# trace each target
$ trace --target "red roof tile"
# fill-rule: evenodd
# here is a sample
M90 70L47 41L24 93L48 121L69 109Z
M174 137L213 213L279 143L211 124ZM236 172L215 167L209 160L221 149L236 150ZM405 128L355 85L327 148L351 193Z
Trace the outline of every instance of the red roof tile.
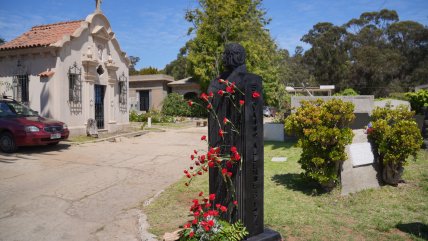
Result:
M63 35L71 35L76 29L80 27L83 20L63 22L45 25L34 26L27 32L7 43L0 45L0 50L6 50L22 48L28 48L35 47L48 46L62 39Z

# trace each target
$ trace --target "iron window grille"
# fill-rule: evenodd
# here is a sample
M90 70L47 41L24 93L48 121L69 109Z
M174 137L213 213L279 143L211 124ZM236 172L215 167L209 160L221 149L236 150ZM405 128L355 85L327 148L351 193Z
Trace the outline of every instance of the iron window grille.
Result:
M119 78L119 83L118 81L119 89L119 104L124 105L126 106L127 102L127 78L123 72L121 76Z
M68 73L69 87L69 101L72 102L81 102L81 68L78 67L76 61L69 69Z
M25 104L28 104L29 102L29 76L26 74L22 74L24 75L17 75L15 76L17 83L17 100Z

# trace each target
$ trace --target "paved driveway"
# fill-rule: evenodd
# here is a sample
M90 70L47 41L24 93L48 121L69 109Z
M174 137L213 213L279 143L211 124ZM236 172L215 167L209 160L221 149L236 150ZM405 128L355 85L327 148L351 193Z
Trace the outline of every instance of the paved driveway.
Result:
M188 128L163 132L152 132L135 138L120 138L115 142L104 142L69 146L64 144L54 147L25 148L13 155L6 155L0 152L0 241L20 240L146 240L141 235L140 225L144 216L138 208L141 202L151 197L180 178L183 170L189 163L188 156L195 147L205 148L199 137L206 132L206 128Z

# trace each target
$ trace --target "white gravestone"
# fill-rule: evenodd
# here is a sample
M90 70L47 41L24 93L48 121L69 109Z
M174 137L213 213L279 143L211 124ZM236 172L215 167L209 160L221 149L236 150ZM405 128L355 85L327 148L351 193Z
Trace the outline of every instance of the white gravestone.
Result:
M274 157L270 160L273 162L286 162L287 161L287 157Z
M372 164L374 161L374 157L372 151L371 144L367 142L363 143L355 143L350 145L349 148L349 152L350 158L352 162L353 167L361 166L366 165Z

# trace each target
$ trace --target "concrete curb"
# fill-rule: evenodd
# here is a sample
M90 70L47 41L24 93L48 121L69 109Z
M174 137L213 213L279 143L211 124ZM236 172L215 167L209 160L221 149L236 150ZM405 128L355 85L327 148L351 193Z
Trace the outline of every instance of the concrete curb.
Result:
M92 140L81 142L70 142L72 141L67 142L68 144L73 145L79 145L84 144L101 142L106 141L114 140L115 138L122 137L134 137L143 135L150 132L165 132L165 130L141 130L143 131L138 131L134 132L126 133L121 134L103 138L98 138L94 140Z

